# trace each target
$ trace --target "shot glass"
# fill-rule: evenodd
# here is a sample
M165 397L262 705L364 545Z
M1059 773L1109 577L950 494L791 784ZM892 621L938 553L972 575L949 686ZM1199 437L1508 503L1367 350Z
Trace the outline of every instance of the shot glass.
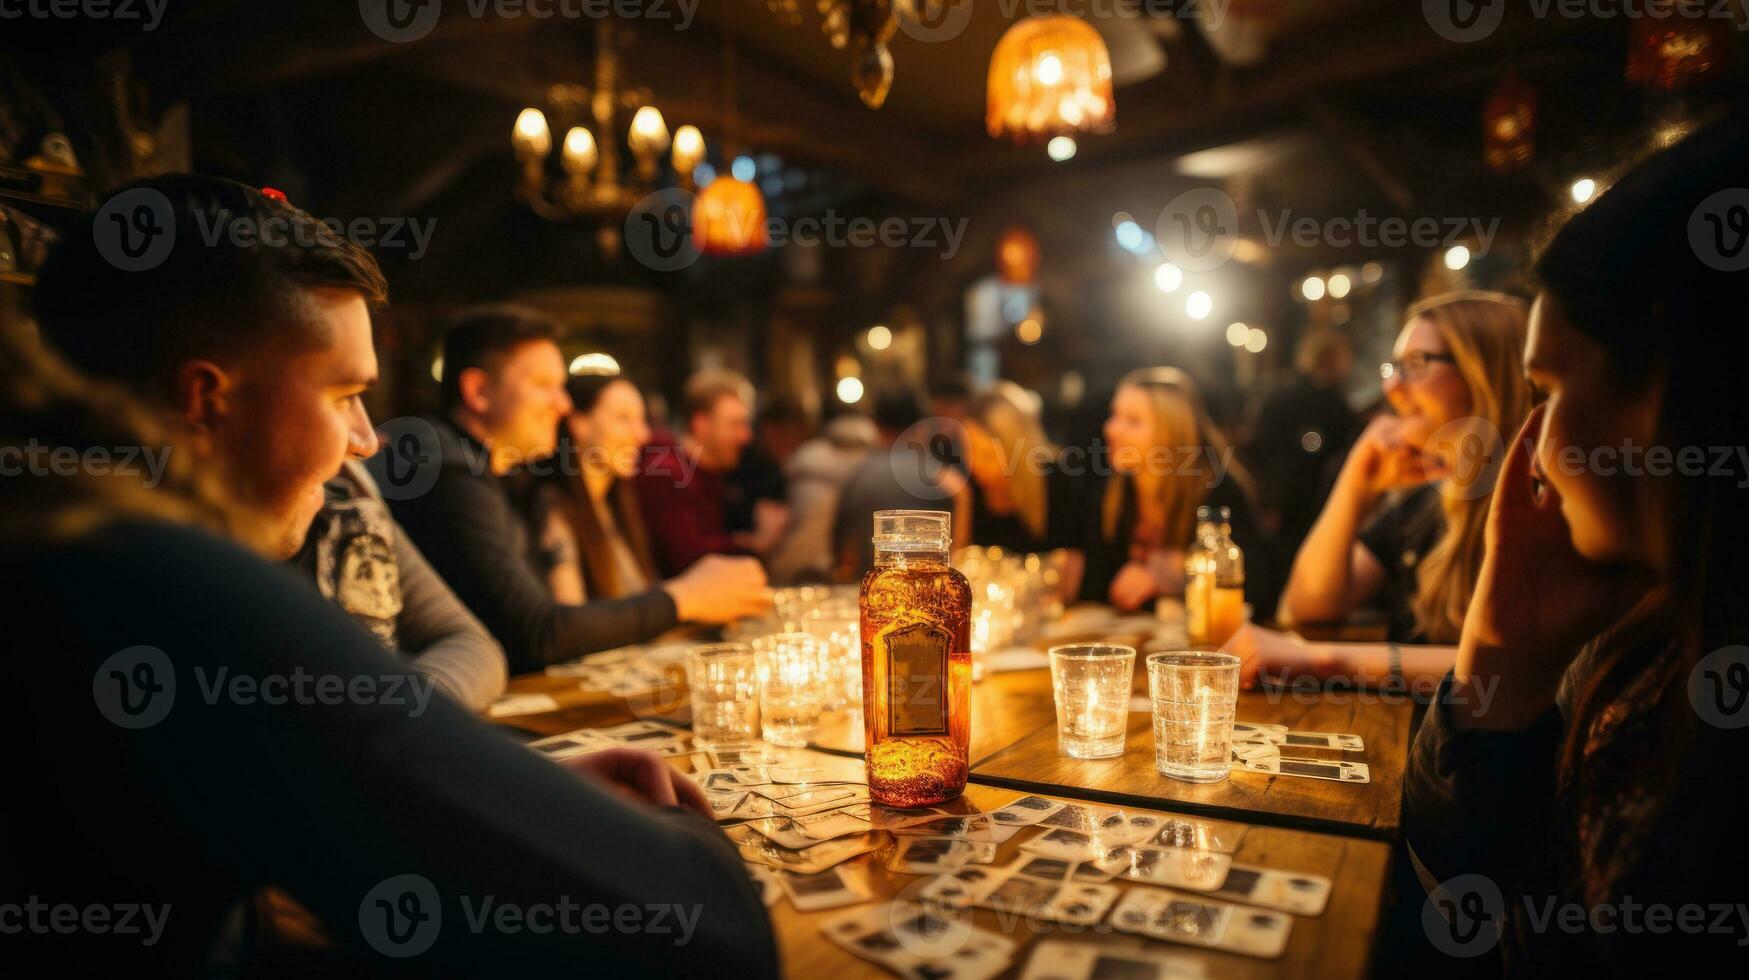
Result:
M1059 751L1066 756L1082 759L1100 759L1121 756L1125 750L1135 654L1133 647L1105 644L1079 644L1053 647L1048 652L1056 709Z
M1241 659L1233 655L1211 651L1189 650L1156 653L1147 657L1157 770L1164 775L1189 782L1215 782L1228 778L1231 766L1231 748Z
M810 633L786 632L758 638L753 643L757 664L761 725L765 741L781 746L802 747L815 738L826 699L827 673L823 651L819 642Z
M753 650L746 644L727 643L699 646L688 652L687 673L695 741L711 746L755 741L760 737L757 662Z

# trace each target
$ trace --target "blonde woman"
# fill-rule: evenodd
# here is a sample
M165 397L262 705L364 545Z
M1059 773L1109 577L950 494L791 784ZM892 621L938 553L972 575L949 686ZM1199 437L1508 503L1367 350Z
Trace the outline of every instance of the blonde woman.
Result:
M1205 505L1228 507L1235 541L1249 551L1265 547L1255 522L1250 480L1222 435L1210 422L1198 387L1188 375L1176 368L1164 367L1133 371L1119 383L1102 433L1110 453L1110 472L1096 507L1087 508L1094 523L1084 536L1085 569L1080 590L1082 599L1109 602L1120 610L1131 611L1161 595L1182 594L1185 550L1192 543L1198 507Z
M1304 670L1374 683L1398 676L1429 690L1449 668L1483 555L1483 530L1505 434L1518 430L1533 400L1522 369L1527 310L1520 300L1498 293L1464 292L1433 297L1412 307L1385 372L1384 392L1394 412L1374 420L1357 441L1319 518L1298 552L1281 604L1281 620L1302 623L1340 621L1362 605L1383 608L1388 620L1388 644L1306 644L1291 636L1250 627L1234 639L1233 649L1248 659L1248 670Z
M1033 396L1014 382L1002 381L972 400L966 423L966 458L974 494L971 539L975 544L1024 553L1050 550L1060 546L1066 536L1064 506L1066 495L1058 465L1058 451L1045 434L1039 416L1039 407Z

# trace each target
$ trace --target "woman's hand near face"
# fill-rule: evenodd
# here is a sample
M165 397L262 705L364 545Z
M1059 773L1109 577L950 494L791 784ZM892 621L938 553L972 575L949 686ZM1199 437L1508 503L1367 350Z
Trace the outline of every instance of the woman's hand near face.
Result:
M1345 465L1359 475L1360 482L1374 499L1392 490L1421 485L1439 477L1440 465L1436 458L1427 456L1420 447L1429 433L1421 431L1426 426L1415 419L1406 420L1394 415L1381 415L1369 423L1355 444Z
M1589 562L1576 552L1555 490L1534 475L1532 448L1546 409L1539 405L1511 445L1494 493L1485 535L1485 555L1463 629L1456 674L1459 686L1485 688L1500 682L1490 710L1459 718L1466 727L1511 731L1528 725L1552 705L1560 679L1583 643L1618 618L1646 593L1646 581L1630 571Z
M1140 561L1132 560L1121 567L1113 579L1108 590L1108 599L1113 606L1124 612L1132 612L1160 593L1153 573L1146 564Z

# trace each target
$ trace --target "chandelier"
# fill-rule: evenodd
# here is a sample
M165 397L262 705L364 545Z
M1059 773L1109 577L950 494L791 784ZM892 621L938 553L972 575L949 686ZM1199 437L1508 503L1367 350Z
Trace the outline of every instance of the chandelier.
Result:
M860 98L871 109L880 109L890 90L894 76L894 62L888 45L898 28L898 16L908 17L914 21L938 15L943 8L971 0L813 0L819 18L821 31L835 50L850 49L853 58L851 76ZM802 24L801 0L767 0L768 11L787 26L796 27Z
M1022 141L1081 132L1109 133L1115 126L1115 105L1109 52L1101 36L1085 22L1068 16L1033 17L1013 25L1000 40L990 62L987 91L987 130L992 137Z
M682 186L691 189L694 169L705 159L705 139L695 125L685 125L671 135L661 111L651 103L648 90L621 87L620 66L611 18L602 18L597 25L597 50L593 88L572 84L554 84L548 91L545 110L532 106L523 109L515 121L511 143L522 169L516 192L536 213L550 220L583 217L614 218L628 213L638 200L655 189L663 156L668 156ZM628 111L632 117L624 135L632 166L628 174L621 156L618 119ZM549 166L554 154L553 125L551 119L567 129L557 151L558 175Z

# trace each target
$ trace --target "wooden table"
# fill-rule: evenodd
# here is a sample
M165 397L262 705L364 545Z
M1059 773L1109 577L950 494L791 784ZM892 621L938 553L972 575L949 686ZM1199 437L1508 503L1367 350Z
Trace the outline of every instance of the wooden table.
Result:
M1210 978L1349 978L1366 976L1377 933L1390 855L1388 846L1378 842L1252 824L1234 858L1236 862L1330 877L1333 887L1327 910L1319 917L1295 916L1287 950L1279 959L1268 960L1150 940L1149 947L1198 962ZM848 953L821 935L822 923L847 909L800 912L783 897L770 910L787 978L886 976L886 972ZM1011 969L1002 975L1015 978L1023 972L1032 945L1043 938L1095 943L1133 941L1133 937L1098 926L1079 930L975 908L970 915L973 925L1005 936L1018 944ZM877 902L889 901L920 877L886 870L889 847L853 859L842 866L866 880ZM994 810L1024 794L989 786L970 785L956 808L967 812ZM1007 865L1020 854L1018 845L1036 832L1028 828L999 846L993 867ZM704 756L676 758L676 767L690 772L690 760ZM798 762L808 753L792 749L791 758ZM1123 892L1133 886L1121 880L1114 882ZM1130 807L1128 812L1143 812L1146 808Z

